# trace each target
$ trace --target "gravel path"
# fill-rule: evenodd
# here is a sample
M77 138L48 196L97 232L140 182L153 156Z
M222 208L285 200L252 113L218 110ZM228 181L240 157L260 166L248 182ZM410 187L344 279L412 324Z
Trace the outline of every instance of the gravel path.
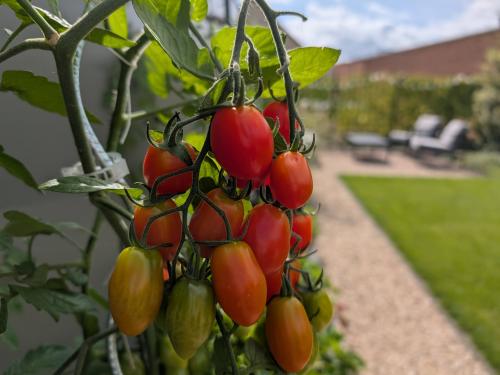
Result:
M367 365L362 374L393 375L480 375L493 373L472 346L467 338L449 319L421 281L402 258L391 242L366 213L353 196L336 176L340 174L362 174L443 177L465 177L471 174L463 171L427 169L400 154L391 154L388 165L355 162L347 153L324 151L318 155L320 164L314 171L316 196L322 202L320 230L316 243L321 252L327 274L341 291L338 301L344 308L343 315L349 323L344 329L347 344L361 355Z

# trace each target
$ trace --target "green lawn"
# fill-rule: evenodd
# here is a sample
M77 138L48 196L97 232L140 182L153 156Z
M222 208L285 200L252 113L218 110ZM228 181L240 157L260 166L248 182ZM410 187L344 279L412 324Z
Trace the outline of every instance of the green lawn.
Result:
M470 336L495 369L500 370L500 179L485 179L481 178L462 180L440 179L365 177L343 176L343 180L385 231L427 284L449 313Z

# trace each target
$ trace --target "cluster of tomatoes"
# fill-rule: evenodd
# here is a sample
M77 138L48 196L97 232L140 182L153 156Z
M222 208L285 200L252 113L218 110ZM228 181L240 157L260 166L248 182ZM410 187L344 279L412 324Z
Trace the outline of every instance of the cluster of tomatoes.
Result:
M332 306L326 292L310 290L299 293L296 289L300 274L300 263L296 256L310 245L312 234L312 217L301 210L310 198L313 188L312 174L304 156L290 144L290 125L287 103L271 102L262 113L255 106L224 107L217 109L212 118L209 133L210 150L224 171L242 186L263 187L269 190L274 201L256 203L246 216L242 200L231 196L220 186L210 191L197 205L189 220L188 235L183 229L183 219L173 199L166 199L152 206L137 206L134 213L133 227L135 238L144 238L147 249L136 246L128 247L120 253L109 283L109 300L111 313L119 329L127 335L139 335L155 320L161 308L164 312L159 322L167 333L177 354L184 359L190 359L210 336L216 317L216 302L233 322L241 326L252 326L264 315L266 343L273 357L282 369L288 372L297 372L303 369L311 359L314 343L313 327L317 330L321 329L331 320ZM182 172L189 164L168 149L150 146L144 159L143 171L146 185L158 194L167 197L186 192L194 184L192 168ZM185 235L197 250L196 254L206 259L206 270L184 271L171 286L166 265L174 259ZM275 152L273 131L264 116L275 120L280 133L289 146L287 150L279 154ZM193 163L199 154L190 144L182 143ZM169 284L168 293L164 293L164 287Z

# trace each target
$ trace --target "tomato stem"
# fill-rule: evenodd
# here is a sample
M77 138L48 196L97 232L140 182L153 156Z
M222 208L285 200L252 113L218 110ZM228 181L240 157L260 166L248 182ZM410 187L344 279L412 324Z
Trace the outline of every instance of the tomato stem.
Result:
M227 330L224 324L223 317L219 310L216 308L216 320L218 325L226 347L229 357L231 361L232 375L238 375L239 371L235 356L230 339L232 332Z

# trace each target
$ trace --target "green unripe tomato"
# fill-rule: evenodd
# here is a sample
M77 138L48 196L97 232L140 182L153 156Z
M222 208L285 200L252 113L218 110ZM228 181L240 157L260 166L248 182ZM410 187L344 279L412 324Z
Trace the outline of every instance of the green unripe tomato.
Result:
M316 292L307 292L303 294L303 302L308 316L312 324L314 329L318 332L324 329L330 322L332 318L333 314L333 305L329 296L325 290L322 289Z
M194 280L187 278L181 278L174 286L169 298L166 315L166 329L175 350L179 356L187 360L191 358L202 344L207 340L210 335L215 319L215 299L213 290L209 282L205 280Z
M188 361L182 358L176 353L168 336L164 335L160 340L160 359L161 363L165 366L167 370L167 374L189 374L188 367Z
M146 372L144 364L139 354L137 353L132 353L130 357L124 353L120 357L120 363L123 375L146 375Z
M207 346L208 345L202 345L195 354L189 361L189 368L190 374L195 374L199 375L212 374L212 361L211 354Z

